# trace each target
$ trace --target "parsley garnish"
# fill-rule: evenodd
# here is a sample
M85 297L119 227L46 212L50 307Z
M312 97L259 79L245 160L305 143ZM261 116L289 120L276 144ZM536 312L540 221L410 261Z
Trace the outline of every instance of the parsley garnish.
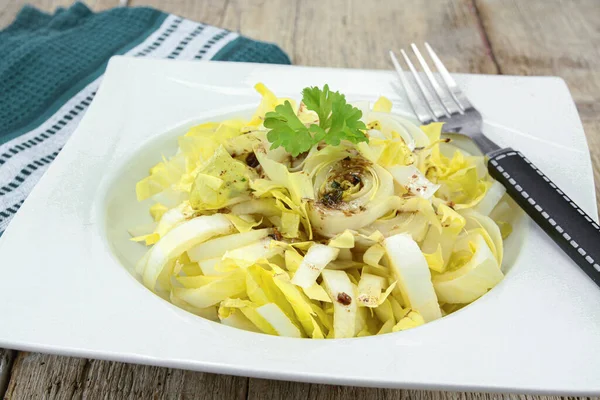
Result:
M365 134L366 126L361 120L362 112L358 109L347 103L344 95L337 92L331 92L326 84L322 90L317 87L308 87L303 90L303 102L308 109L316 112L319 118L319 124L312 124L307 128L297 116L290 103L286 101L283 105L278 105L273 112L268 112L265 116L264 127L271 129L267 134L267 138L271 144L271 150L282 146L289 153L295 156L307 151L314 145L323 140L326 144L337 146L341 141L346 140L352 143L369 142Z

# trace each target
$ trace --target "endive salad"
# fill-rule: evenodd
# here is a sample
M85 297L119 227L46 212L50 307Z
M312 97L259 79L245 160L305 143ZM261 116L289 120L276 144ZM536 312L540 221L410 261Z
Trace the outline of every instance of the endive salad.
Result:
M502 280L503 241L511 232L516 209L504 194L504 188L488 176L483 157L471 155L441 136L442 124L436 123L420 127L392 112L392 103L383 96L371 106L368 102L348 103L345 96L324 86L304 88L299 105L292 99L278 98L262 84L255 85L263 100L250 120L237 119L199 124L178 139L179 151L170 158L162 158L136 186L138 201L152 199L149 211L155 223L131 229L132 239L150 247L135 269L144 285L159 295L191 313L241 329L281 336L322 339L370 336L409 329L440 318L476 300Z

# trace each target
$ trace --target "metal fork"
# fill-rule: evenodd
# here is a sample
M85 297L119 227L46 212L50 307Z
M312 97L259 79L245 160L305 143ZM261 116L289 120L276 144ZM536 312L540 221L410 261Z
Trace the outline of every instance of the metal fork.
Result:
M426 85L405 51L401 49L401 54L411 73L414 84L410 82L394 53L390 51L391 59L417 118L425 125L435 121L444 123L442 132L462 134L472 139L485 155L490 175L502 184L513 199L595 283L600 287L600 226L520 152L509 148L501 148L482 133L482 116L464 94L429 44L425 42L425 47L439 74L441 80L436 77L414 42L411 48L424 73L427 83Z

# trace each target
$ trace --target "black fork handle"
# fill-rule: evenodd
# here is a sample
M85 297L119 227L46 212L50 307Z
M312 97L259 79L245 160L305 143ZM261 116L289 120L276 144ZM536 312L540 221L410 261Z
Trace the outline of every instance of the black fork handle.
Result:
M495 152L489 157L488 168L490 175L505 186L508 193L515 201L596 284L600 287L600 226L589 216L520 152L507 148Z

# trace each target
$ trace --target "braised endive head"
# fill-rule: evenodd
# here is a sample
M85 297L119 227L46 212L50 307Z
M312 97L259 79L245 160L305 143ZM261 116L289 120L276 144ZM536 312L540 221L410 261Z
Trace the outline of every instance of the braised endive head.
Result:
M323 236L331 237L346 229L357 230L370 224L388 212L393 203L394 185L391 174L382 167L366 159L356 149L341 146L337 147L326 147L314 153L305 160L303 171L310 177L315 197L308 205L308 213L314 230Z

